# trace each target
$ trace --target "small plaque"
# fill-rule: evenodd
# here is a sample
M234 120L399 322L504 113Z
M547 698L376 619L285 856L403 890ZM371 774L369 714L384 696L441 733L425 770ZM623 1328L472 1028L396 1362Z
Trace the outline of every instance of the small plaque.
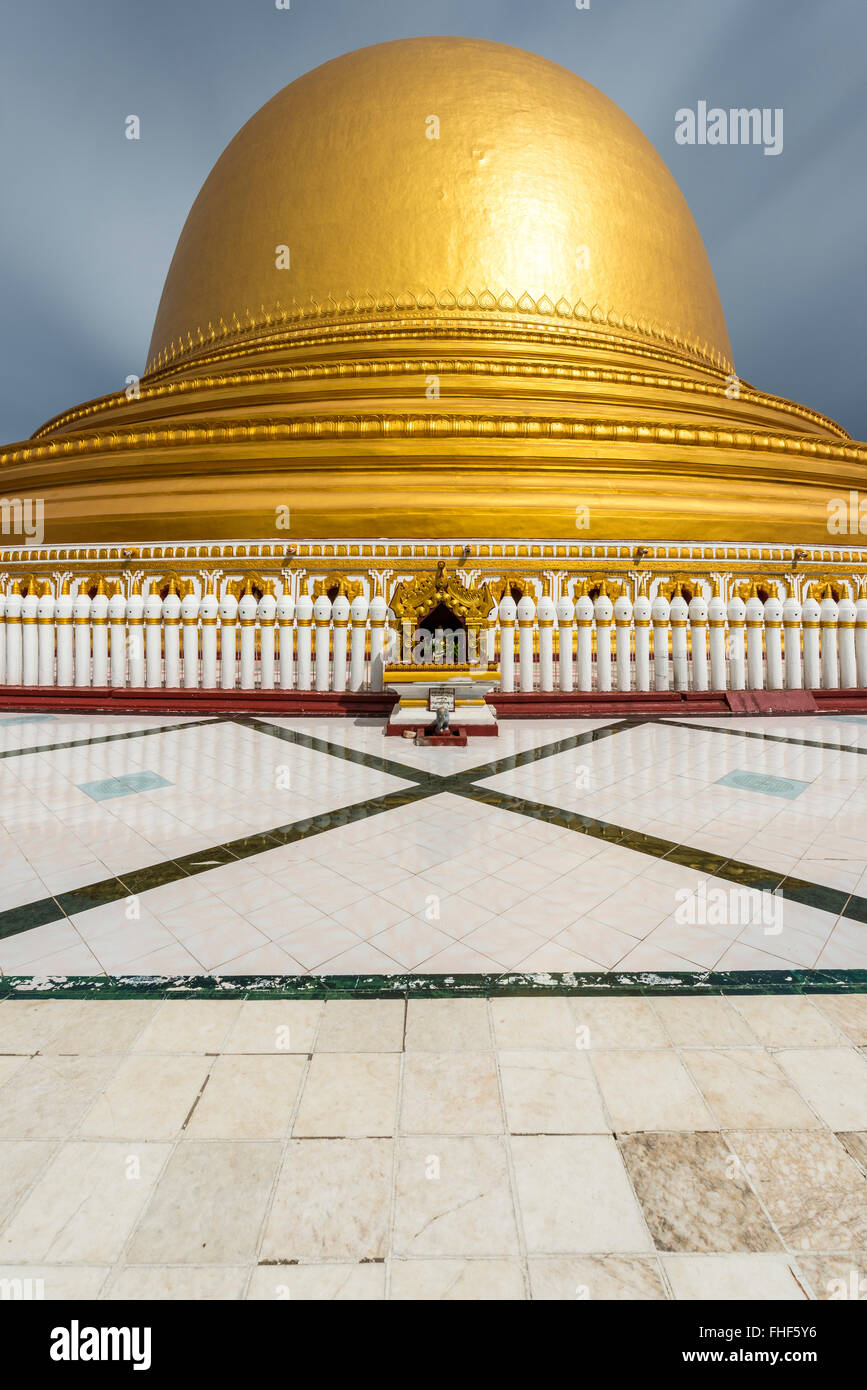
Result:
M429 689L428 698L428 710L432 712L443 709L449 712L455 712L455 689L450 687L436 687Z

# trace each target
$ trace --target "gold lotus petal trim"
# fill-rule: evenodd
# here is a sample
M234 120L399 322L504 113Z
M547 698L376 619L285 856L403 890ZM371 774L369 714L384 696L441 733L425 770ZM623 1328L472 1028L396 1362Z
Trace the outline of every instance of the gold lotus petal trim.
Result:
M679 335L667 324L662 326L595 304L589 311L580 299L574 307L568 299L544 293L537 302L525 289L517 301L506 288L496 301L488 288L475 296L467 287L458 294L444 287L437 296L430 289L417 296L410 292L373 294L369 290L357 300L347 291L340 302L330 293L324 306L313 300L303 307L293 303L287 311L280 311L281 322L297 323L315 318L332 318L338 315L388 313L399 307L405 314L438 310L445 313L476 307L491 311L532 316L589 319L598 324L621 328L629 322L630 332L668 342L691 356L729 370L732 363L716 350ZM221 319L217 337L237 337L272 327L274 314L262 307L256 319L245 306L243 323L234 312L229 326ZM194 350L192 335L188 333L160 350L147 364L147 374L190 355Z

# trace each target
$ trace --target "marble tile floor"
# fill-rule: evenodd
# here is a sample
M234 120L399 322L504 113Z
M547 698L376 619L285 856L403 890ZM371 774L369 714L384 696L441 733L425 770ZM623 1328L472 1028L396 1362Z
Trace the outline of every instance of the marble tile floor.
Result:
M354 1000L3 1000L0 1004L0 1280L27 1280L46 1299L815 1299L867 1296L867 993L765 996Z
M0 726L0 975L33 977L148 975L378 976L531 973L859 970L867 966L867 726L844 718L707 721L502 721L500 736L453 750L416 748L409 740L383 738L382 720L104 718L9 716Z

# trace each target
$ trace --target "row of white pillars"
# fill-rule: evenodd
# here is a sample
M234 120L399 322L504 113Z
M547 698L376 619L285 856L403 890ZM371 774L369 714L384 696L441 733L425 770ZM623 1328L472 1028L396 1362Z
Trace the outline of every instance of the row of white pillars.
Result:
M867 599L807 599L802 605L794 597L742 600L734 596L726 605L720 597L666 600L665 596L612 599L601 593L595 601L585 594L577 600L522 597L518 603L505 595L499 606L501 666L500 690L509 693L515 690L515 625L518 629L518 689L523 692L555 690L554 625L559 629L558 688L562 691L669 691L867 688ZM534 656L534 633L538 631L538 681ZM594 683L593 632L596 650Z
M140 594L60 594L56 599L49 593L23 595L15 592L0 596L0 684L22 686L243 689L359 690L382 690L384 637L388 609L383 597L348 599L341 594L336 599L264 595L258 602L253 594L215 596ZM365 650L368 630L371 636L369 668ZM259 638L258 672L256 653L257 631Z

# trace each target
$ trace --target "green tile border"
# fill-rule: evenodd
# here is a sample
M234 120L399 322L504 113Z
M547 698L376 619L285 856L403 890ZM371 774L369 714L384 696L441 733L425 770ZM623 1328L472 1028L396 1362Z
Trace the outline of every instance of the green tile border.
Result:
M734 994L782 995L867 993L867 970L754 971L750 972L611 972L465 975L227 976L89 976L0 976L0 1000L47 999L252 999L343 999L624 996L704 996Z

